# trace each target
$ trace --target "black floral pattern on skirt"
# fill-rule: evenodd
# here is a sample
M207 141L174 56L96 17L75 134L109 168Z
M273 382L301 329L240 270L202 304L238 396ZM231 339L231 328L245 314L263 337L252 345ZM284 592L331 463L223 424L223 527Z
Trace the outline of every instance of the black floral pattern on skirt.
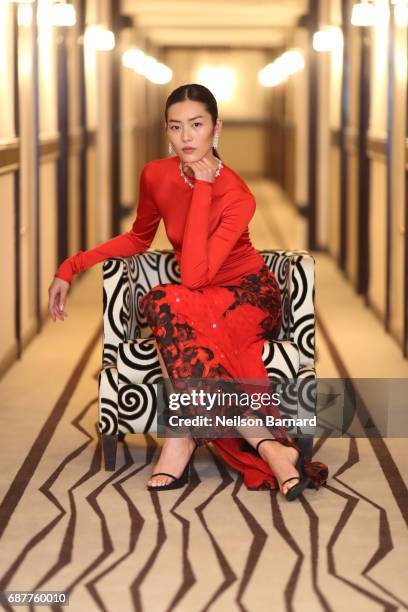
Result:
M191 380L197 392L202 387L207 393L219 390L233 392L273 391L262 357L263 341L278 338L282 322L282 308L280 288L274 275L264 263L257 272L244 275L239 285L207 286L197 289L190 289L180 284L158 284L140 299L140 308L155 337L174 390L180 393L191 392ZM213 442L217 450L228 464L243 473L246 487L260 489L277 488L277 481L267 464L255 453L253 448L237 433L231 435L231 428L217 428L217 438L212 431L200 433L200 437L194 436L198 444ZM312 479L312 486L317 488L326 482L328 469L326 465L306 457L306 470ZM285 428L277 425L268 429L275 438L300 450L296 442L289 440ZM226 416L237 414L237 406L217 406L217 413ZM277 406L269 406L257 412L257 416L270 413L277 418L281 416ZM183 416L197 416L197 406L183 406ZM241 414L254 416L253 410L241 407ZM252 384L254 380L260 384L259 389Z
M197 391L203 388L207 393L221 391L232 393L254 392L255 388L253 382L250 386L237 382L237 378L266 379L267 375L260 356L264 340L271 340L278 337L281 325L282 311L280 288L273 273L263 264L258 273L245 275L239 285L208 286L192 290L178 284L158 284L140 299L140 306L155 337L174 390L180 393L191 391L191 378ZM237 415L237 405L217 405L217 415L227 416ZM182 407L183 415L193 417L199 413L196 405ZM250 371L245 369L245 361L254 361L255 353L258 357L258 367ZM240 407L240 415L255 416L252 409ZM279 411L269 406L267 412L279 417ZM251 350L248 354L247 343L251 343ZM215 338L214 323L218 330ZM225 431L231 431L231 427L227 427ZM280 435L285 435L282 427ZM256 416L261 416L261 409Z

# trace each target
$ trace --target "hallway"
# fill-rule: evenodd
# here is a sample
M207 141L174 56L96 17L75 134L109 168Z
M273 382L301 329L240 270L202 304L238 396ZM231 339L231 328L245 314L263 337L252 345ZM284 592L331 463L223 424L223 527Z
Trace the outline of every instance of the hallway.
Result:
M0 484L0 607L7 610L93 612L244 612L393 612L408 610L408 451L408 0L0 0L0 253L3 288L0 303L0 421L2 428ZM278 491L262 489L271 474L244 447L234 452L259 465L248 470L262 490L255 490L222 454L222 443L199 447L187 487L157 493L146 489L163 442L155 427L163 405L157 395L164 368L157 350L159 335L186 385L192 372L218 380L220 372L252 372L301 384L303 405L289 384L289 415L317 417L316 429L291 428L329 471L327 482L317 490L308 488L290 504ZM255 267L261 274L236 289L230 332L213 307L220 292L209 288L201 311L184 286L181 305L161 303L159 332L153 342L134 342L149 331L139 300L159 280L198 288L240 280ZM276 284L261 266L244 227L244 216L255 249L282 251L266 258L283 298L281 335L264 345L260 364L257 323L270 335L280 316ZM70 602L7 602L5 592L65 592ZM68 288L67 320L54 322L49 311L49 290ZM204 320L208 326L198 347L195 331ZM248 306L259 306L269 314L256 319ZM118 443L115 470L107 452ZM173 256L180 247L183 263L177 268ZM174 250L159 258L158 249Z
M362 611L407 609L408 593L403 573L394 569L405 566L408 516L408 461L405 438L323 437L316 440L314 457L326 463L330 469L328 484L318 491L309 491L298 505L290 504L274 493L246 491L237 473L227 469L214 451L204 448L196 454L193 479L189 488L160 495L147 493L145 486L158 452L156 435L127 435L125 444L119 444L116 472L104 471L97 431L97 380L101 357L101 266L94 266L79 279L68 298L68 316L64 324L49 322L3 379L0 389L4 432L3 451L0 560L2 589L70 590L70 609L77 610L251 610L290 609L306 611L358 609ZM317 368L319 378L362 377L375 374L408 377L407 365L374 316L370 317L326 256L317 254ZM280 187L264 180L249 183L257 198L257 212L249 227L255 247L286 248L303 233ZM351 315L359 322L359 342L350 344L345 328ZM151 248L169 248L161 228ZM367 364L367 343L385 360L376 366L376 356ZM218 519L228 515L228 523Z

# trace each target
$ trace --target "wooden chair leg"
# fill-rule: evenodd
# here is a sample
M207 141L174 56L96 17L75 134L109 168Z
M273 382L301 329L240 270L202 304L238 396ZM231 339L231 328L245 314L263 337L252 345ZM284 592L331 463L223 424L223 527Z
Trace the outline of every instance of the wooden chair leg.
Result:
M102 444L104 460L105 468L106 471L115 471L116 464L117 434L102 434Z

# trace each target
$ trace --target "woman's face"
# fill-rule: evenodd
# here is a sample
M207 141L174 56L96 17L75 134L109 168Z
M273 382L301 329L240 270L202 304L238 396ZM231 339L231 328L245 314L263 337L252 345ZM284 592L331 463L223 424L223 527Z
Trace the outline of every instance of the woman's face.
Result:
M211 149L215 133L220 131L222 121L218 119L214 127L211 116L206 109L204 104L200 102L189 100L184 101L172 104L168 110L166 129L167 136L175 151L182 161L198 161L208 153Z

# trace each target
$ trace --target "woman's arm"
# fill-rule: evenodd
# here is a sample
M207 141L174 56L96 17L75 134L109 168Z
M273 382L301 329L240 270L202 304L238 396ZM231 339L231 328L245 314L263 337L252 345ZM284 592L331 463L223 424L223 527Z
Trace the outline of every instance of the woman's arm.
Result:
M220 224L210 238L208 238L209 226L209 213L212 195L213 183L201 180L196 180L192 199L185 227L180 263L181 279L182 284L192 289L199 288L209 284L216 274L239 238L247 227L256 210L256 201L251 193L239 188L231 190L225 195L227 202L223 211Z
M111 257L127 257L143 252L148 249L156 233L161 217L160 213L150 193L148 181L148 163L143 168L140 178L139 199L136 218L130 231L109 240L87 251L80 251L63 262L58 269L55 276L71 283L74 276L99 262Z

